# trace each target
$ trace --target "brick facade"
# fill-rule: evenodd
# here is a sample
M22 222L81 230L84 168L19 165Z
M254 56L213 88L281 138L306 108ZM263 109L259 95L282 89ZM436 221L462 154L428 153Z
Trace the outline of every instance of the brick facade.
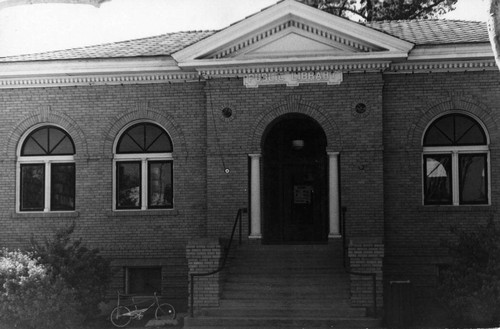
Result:
M188 304L188 273L199 269L193 260L198 238L225 238L229 235L237 208L249 207L249 154L262 153L262 139L273 120L290 113L301 113L318 122L327 136L327 151L340 153L340 187L341 205L347 209L346 236L353 239L377 239L375 244L351 244L349 253L353 270L364 272L372 270L377 273L378 304L382 307L381 286L383 261L384 280L410 280L416 288L416 298L426 298L433 294L439 266L447 261L445 250L441 248L441 240L449 236L450 225L466 228L495 216L498 196L498 151L499 137L497 106L500 100L498 90L499 78L496 72L470 72L464 73L402 74L363 73L346 74L341 85L311 84L289 87L282 85L246 88L241 79L233 78L171 84L153 84L20 89L0 89L0 108L4 114L0 128L1 151L0 176L2 183L0 198L0 240L3 247L17 248L26 246L31 234L40 239L49 236L58 228L76 223L76 235L111 259L118 270L130 266L162 266L162 294L172 297L177 308L185 310ZM436 116L457 109L472 115L483 123L490 139L491 205L450 207L422 206L422 154L421 139L426 127ZM112 183L113 145L123 126L141 120L149 120L162 126L169 134L174 144L174 210L113 211ZM76 211L68 213L20 213L16 211L16 156L20 142L28 129L41 124L55 124L68 132L76 145ZM353 278L353 304L367 305L369 287L359 291L364 279ZM122 270L117 272L110 294L117 290L123 290L124 274ZM354 111L357 103L366 104L367 112L360 116ZM200 305L215 305L215 299L199 297ZM226 107L233 109L233 117L225 118L221 111ZM244 235L248 234L248 218L244 217ZM214 246L207 249L220 253L220 247ZM215 265L219 256L214 256L210 266ZM210 293L217 294L214 282Z

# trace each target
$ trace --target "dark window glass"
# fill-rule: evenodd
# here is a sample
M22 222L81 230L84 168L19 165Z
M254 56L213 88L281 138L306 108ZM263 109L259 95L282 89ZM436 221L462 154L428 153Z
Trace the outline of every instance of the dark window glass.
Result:
M131 294L147 295L151 295L155 292L161 295L161 267L155 268L128 268L128 293Z
M53 163L51 166L51 211L74 210L75 208L75 163Z
M123 133L118 142L117 147L117 154L130 153L165 153L172 152L172 144L170 138L162 128L150 123L140 123L129 128Z
M488 203L487 176L487 160L485 154L461 154L459 157L459 169L460 177L459 175L460 203L463 204L484 204Z
M149 179L148 186L148 207L153 208L172 208L173 204L172 174L172 161L152 161L148 163L148 174Z
M21 211L44 211L45 171L45 164L21 164L21 196L20 205Z
M141 207L141 162L116 162L117 180L117 208L122 209L133 209Z
M450 114L437 119L427 130L424 139L424 146L457 146L480 145L486 145L487 142L485 133L479 123L467 116L460 114Z
M22 147L21 152L21 156L32 156L55 155L71 155L75 154L74 144L72 140L66 132L59 128L51 126L45 126L34 131L27 137Z
M452 204L452 197L451 186L452 182L451 161L451 155L425 155L424 158L424 190L424 204Z

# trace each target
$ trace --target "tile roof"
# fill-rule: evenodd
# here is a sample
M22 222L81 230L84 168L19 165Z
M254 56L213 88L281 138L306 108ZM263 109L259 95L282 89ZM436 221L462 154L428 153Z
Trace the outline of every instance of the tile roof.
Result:
M399 38L413 43L417 45L446 44L463 43L476 43L489 42L487 26L485 22L450 20L435 20L390 21L372 22L365 25Z
M0 57L0 62L15 62L34 61L80 59L115 58L157 56L168 56L182 49L216 33L218 31L191 31L185 32L170 33L146 38L64 50L6 57ZM389 21L365 23L364 25L417 45L452 44L457 43L478 43L489 42L486 23L482 22L447 20L414 20L410 21Z
M31 54L5 57L0 57L0 62L11 62L55 60L80 59L114 58L135 57L160 56L168 56L215 33L217 31L189 31L187 32L181 32L171 33L150 37L119 42L62 50Z

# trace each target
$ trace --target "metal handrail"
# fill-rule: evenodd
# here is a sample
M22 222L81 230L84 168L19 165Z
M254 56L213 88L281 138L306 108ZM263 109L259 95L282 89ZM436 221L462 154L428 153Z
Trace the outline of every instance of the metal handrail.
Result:
M377 307L376 284L376 273L366 272L358 272L352 271L348 269L347 260L347 255L346 232L346 216L347 208L342 206L341 230L342 241L343 253L343 261L344 269L347 274L360 276L371 277L372 279L372 291L373 301L372 299L373 307L373 317L377 319Z
M225 248L225 252L223 260L221 264L217 269L209 272L203 273L191 273L190 276L191 293L190 298L190 316L194 317L194 277L209 276L215 274L221 271L225 268L226 262L231 249L232 242L239 222L239 245L243 244L242 243L242 214L247 212L247 208L239 208L233 226L231 236L227 245Z

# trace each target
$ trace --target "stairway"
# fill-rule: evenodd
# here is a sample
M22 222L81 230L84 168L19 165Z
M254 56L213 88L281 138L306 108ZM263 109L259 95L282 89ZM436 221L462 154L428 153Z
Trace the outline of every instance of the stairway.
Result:
M268 245L246 244L238 249L231 260L223 289L219 308L209 308L198 311L193 318L186 318L184 328L200 329L219 328L235 329L252 328L371 328L380 327L380 320L366 317L365 308L354 308L350 306L350 293L349 276L345 273L342 263L342 251L340 243L325 245Z

